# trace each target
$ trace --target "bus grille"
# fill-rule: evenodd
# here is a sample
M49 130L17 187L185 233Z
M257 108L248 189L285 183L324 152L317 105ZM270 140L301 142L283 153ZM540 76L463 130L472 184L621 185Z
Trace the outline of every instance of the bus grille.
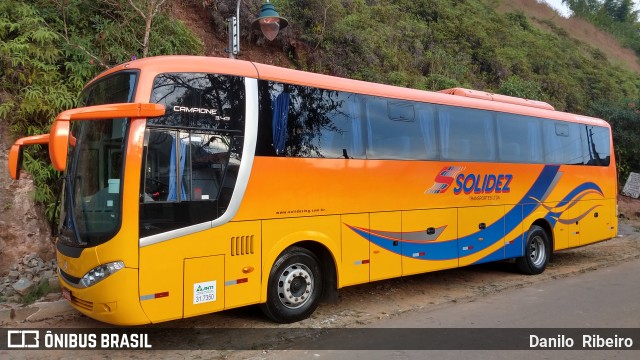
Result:
M72 295L71 298L71 303L78 307L82 308L86 310L91 311L93 310L93 303L89 301L82 300Z
M253 235L249 236L245 236L231 237L231 256L254 254L254 236Z

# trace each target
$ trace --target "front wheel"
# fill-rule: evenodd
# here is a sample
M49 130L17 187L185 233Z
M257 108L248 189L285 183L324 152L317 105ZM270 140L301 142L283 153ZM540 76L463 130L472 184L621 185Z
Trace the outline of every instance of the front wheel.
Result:
M321 269L317 257L306 249L298 247L291 247L282 253L275 262L270 273L267 292L267 302L261 305L262 311L272 320L279 323L290 323L302 320L309 317L318 306L323 285Z
M551 251L548 236L545 230L541 227L536 225L532 225L528 232L525 248L524 256L516 258L516 265L521 272L528 275L534 275L542 273L545 269L549 261Z

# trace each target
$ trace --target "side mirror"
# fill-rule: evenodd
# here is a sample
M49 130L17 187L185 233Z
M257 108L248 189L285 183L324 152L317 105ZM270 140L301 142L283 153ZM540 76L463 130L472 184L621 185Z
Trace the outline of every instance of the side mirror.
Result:
M22 162L22 153L24 145L45 144L49 143L49 134L40 135L27 137L19 139L13 144L10 150L8 162L9 170L10 175L12 179L17 180L19 179L21 166Z
M66 111L58 115L58 117L53 124L50 131L50 135L48 147L49 147L49 155L53 168L57 171L64 171L66 167L66 161L69 147L70 125L69 117Z

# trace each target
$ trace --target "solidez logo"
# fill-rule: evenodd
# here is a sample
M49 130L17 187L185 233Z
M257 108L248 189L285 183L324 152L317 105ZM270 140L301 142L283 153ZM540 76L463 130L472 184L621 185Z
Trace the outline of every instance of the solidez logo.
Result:
M458 195L463 192L466 194L480 194L503 193L509 193L510 189L509 186L512 180L513 176L512 174L467 174L461 173L455 177L456 186L453 190L454 194Z
M453 194L458 195L462 193L467 194L479 194L506 193L510 193L510 184L513 178L513 174L501 174L489 173L485 174L475 173L464 173L465 167L446 166L442 169L436 177L433 185L424 193L435 194L440 194L444 193L454 184Z

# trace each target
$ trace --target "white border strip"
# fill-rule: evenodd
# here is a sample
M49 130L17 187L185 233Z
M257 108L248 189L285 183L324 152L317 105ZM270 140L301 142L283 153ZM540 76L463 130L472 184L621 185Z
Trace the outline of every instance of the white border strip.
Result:
M139 247L144 247L173 239L179 237L202 231L225 224L234 218L240 206L247 187L255 155L258 127L258 83L257 79L249 78L245 77L245 95L246 99L244 143L242 157L237 179L234 191L228 207L224 214L215 220L178 229L142 238L139 241Z

